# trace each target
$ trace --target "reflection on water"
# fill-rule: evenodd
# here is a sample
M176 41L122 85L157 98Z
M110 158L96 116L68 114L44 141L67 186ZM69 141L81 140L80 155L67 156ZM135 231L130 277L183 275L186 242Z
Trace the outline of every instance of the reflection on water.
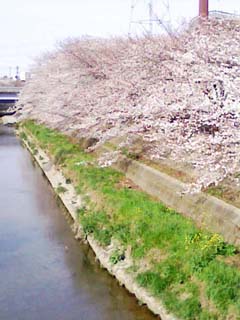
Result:
M115 280L99 267L92 252L88 246L81 244L75 240L62 210L58 205L50 187L40 171L33 163L27 151L22 148L18 140L14 135L12 129L0 126L0 320L76 320L113 320L117 319L126 320L131 319L144 320L157 319L146 308L138 306L136 300L124 289L119 286Z

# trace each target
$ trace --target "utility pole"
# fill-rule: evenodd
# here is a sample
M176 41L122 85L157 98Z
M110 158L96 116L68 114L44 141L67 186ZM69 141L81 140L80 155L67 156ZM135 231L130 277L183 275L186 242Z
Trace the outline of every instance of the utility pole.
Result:
M19 66L16 66L16 74L15 79L18 80L20 79L19 72Z
M199 0L199 16L202 18L207 18L209 14L209 1L207 0Z

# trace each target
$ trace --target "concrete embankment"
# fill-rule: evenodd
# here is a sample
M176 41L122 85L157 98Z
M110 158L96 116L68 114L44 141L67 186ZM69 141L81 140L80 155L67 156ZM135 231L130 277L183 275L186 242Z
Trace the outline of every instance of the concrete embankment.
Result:
M114 165L117 169L125 173L127 177L143 189L147 193L155 197L171 208L194 220L199 227L203 226L212 232L220 233L226 241L240 247L240 209L221 200L202 192L194 194L185 193L187 186L182 182L140 162L123 157Z

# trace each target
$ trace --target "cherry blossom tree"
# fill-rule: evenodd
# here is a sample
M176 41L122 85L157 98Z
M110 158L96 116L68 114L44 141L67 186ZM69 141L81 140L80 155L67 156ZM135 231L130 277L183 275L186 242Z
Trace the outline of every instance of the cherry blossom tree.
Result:
M123 146L131 148L136 139L141 139L143 147L143 157L157 161L165 160L175 164L181 163L194 172L191 190L197 191L212 184L217 184L225 178L230 177L235 179L240 169L239 91L240 85L240 25L238 21L230 20L226 21L212 18L199 25L195 22L174 36L166 35L130 38L97 39L89 37L78 39L68 39L59 46L56 51L38 61L33 72L34 76L26 85L21 95L18 105L23 107L21 118L30 117L73 136L91 138L97 143L89 149L93 149L116 137L121 137L120 152ZM112 156L116 159L116 153Z

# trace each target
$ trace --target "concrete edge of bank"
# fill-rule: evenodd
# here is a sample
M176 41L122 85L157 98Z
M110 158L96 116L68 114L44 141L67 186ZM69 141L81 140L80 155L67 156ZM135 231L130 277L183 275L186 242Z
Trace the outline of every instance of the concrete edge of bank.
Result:
M124 260L119 262L115 265L111 264L110 259L111 255L117 248L112 244L106 248L101 247L95 239L89 234L86 239L88 243L94 252L101 265L112 275L118 280L120 284L125 286L128 291L136 296L139 301L147 306L154 314L159 315L162 320L178 320L175 316L169 314L159 299L157 299L150 294L147 290L139 286L136 282L133 275L128 270L131 265L131 260L129 256ZM52 162L46 153L39 147L37 153L34 152L29 144L26 140L22 140L24 144L36 161L67 210L75 222L74 228L76 233L76 238L81 238L83 234L81 226L77 220L77 210L83 206L83 202L80 196L76 192L72 184L66 183L66 179L63 174ZM67 191L59 194L57 190L59 186L64 187ZM36 140L28 135L28 139L37 144Z
M185 193L186 188L186 184L157 170L137 161L129 159L123 156L113 165L116 169L122 172L131 180L144 191L162 202L167 206L175 210L185 216L192 219L199 227L203 227L209 230L209 231L218 233L222 235L225 241L240 247L240 209L217 198L209 195L202 192L194 194Z

